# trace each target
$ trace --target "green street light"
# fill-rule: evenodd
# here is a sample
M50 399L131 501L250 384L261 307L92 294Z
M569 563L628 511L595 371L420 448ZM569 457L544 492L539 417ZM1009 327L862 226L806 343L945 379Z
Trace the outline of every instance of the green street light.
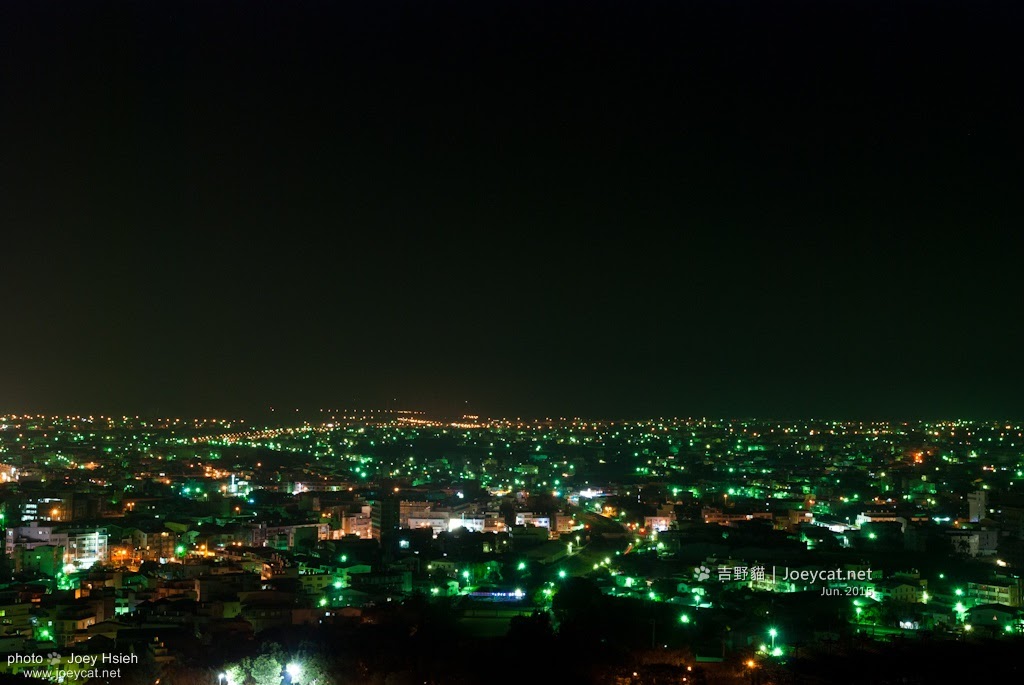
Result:
M681 623L686 624L690 623L690 619L689 615L684 613L685 614L681 614L679 619Z
M775 646L775 640L779 632L773 627L769 629L769 634L772 640L772 648L774 652Z

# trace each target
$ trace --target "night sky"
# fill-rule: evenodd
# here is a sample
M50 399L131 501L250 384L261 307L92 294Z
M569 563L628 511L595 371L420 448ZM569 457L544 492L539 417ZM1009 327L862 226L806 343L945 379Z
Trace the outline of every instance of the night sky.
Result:
M190 416L263 416L267 408L396 407L502 416L744 416L850 418L1023 418L1021 205L1024 125L1020 3L683 1L659 2L46 2L11 0L0 3L0 218L0 412L121 413Z

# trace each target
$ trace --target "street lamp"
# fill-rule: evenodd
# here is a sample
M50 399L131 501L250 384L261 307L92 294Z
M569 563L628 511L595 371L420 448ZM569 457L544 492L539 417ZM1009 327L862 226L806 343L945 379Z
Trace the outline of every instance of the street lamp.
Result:
M285 670L289 677L290 683L297 683L302 671L300 665L294 662L286 664Z
M962 602L957 602L954 607L957 616L957 620L961 623L965 623L967 609Z
M218 677L218 683L222 685L227 679L227 674L223 672L218 674L217 679Z
M772 627L769 631L769 634L772 640L772 643L771 645L773 652L775 648L775 637L776 639L778 633L776 629Z

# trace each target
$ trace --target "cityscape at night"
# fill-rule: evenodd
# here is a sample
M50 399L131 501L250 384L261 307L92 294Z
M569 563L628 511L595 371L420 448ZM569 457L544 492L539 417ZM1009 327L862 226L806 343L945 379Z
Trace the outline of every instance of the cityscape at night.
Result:
M1012 651L1024 636L1021 569L1024 565L1024 426L981 421L915 422L781 421L697 418L636 421L508 420L468 416L442 420L414 410L327 409L320 420L259 427L227 419L14 415L0 417L2 519L6 535L3 645L7 651L60 653L70 674L91 667L62 655L130 647L142 660L124 667L124 680L266 682L268 667L299 683L298 668L318 682L474 682L495 657L535 652L535 659L515 659L488 679L524 678L539 661L564 677L604 683L838 681L836 662L859 680L864 659L886 659L883 644L915 659L886 664L893 677L930 673L934 650L965 654L972 645ZM37 666L13 661L5 672L18 674Z
M0 12L0 510L0 683L135 685L915 685L1020 680L1024 672L1024 335L1020 188L1024 155L1023 4L1000 0L287 0L3 0Z

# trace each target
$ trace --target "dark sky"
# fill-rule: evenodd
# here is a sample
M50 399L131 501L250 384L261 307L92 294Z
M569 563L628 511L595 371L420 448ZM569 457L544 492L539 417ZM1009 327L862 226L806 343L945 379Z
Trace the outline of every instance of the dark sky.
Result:
M1019 2L764 2L760 0L577 2L48 2L12 0L0 4L1 141L0 411L252 415L271 407L396 406L517 416L746 415L840 417L1022 417L1022 95Z

